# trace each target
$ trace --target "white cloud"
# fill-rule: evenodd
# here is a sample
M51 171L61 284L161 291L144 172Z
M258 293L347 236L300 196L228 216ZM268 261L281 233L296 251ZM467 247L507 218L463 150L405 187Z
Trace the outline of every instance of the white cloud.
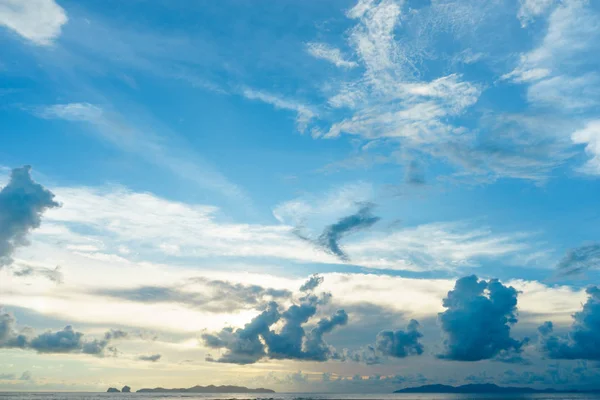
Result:
M349 241L345 247L345 251L355 263L373 268L411 270L417 271L443 269L453 270L465 266L476 266L481 259L503 259L513 257L519 254L532 251L532 247L525 239L531 236L526 234L495 234L490 229L473 228L464 223L433 223L407 228L386 234L374 234L360 241L353 242Z
M51 119L55 118L58 119L62 119L70 121L80 121L100 124L104 115L102 108L89 103L70 103L66 104L57 104L44 108L39 111L39 115L44 118Z
M205 258L216 256L233 257L267 257L310 262L337 262L334 258L321 252L291 235L292 227L284 225L256 225L219 222L216 218L217 207L201 205L190 205L166 200L147 193L136 193L121 187L112 187L96 189L82 187L78 188L57 188L52 189L63 206L54 213L46 214L46 224L35 234L46 242L60 239L81 244L80 234L74 236L71 226L85 227L91 233L84 236L102 241L105 247L110 246L109 251L119 252L122 245L133 251L156 256L157 251L166 255ZM81 253L90 257L99 257L100 253Z
M307 50L313 57L325 60L330 62L339 67L346 68L353 68L359 65L355 62L346 60L339 49L331 47L329 45L322 43L307 43Z
M65 10L56 3L55 0L0 0L0 25L4 26L30 41L36 44L45 46L51 45L56 38L60 35L62 26L67 23L68 19Z
M392 0L384 0L377 4L373 2L359 1L355 7L348 11L347 16L354 19L359 19L360 23L351 31L350 40L366 67L368 76L375 85L385 78L391 68L396 66L397 50L393 32L401 13L400 6ZM376 76L382 73L382 77Z
M424 48L429 41L428 32L444 24L453 25L460 21L474 18L469 10L463 9L457 14L451 8L436 3L423 12L410 12L403 14L404 6L402 1L388 0L360 1L345 14L357 23L347 32L348 44L354 53L353 57L364 69L364 73L357 79L334 82L328 94L328 104L336 110L334 122L317 137L335 138L345 134L357 136L368 141L382 138L391 139L388 143L402 147L404 151L418 151L431 155L435 154L434 148L453 141L469 141L474 137L469 131L455 122L464 113L477 102L482 90L477 84L465 81L460 74L448 74L431 79L419 79L420 72L419 61L430 51ZM473 63L481 56L472 51L463 54L463 59ZM413 33L416 37L399 37Z
M250 89L246 89L242 91L243 96L251 100L258 100L271 105L278 109L281 109L293 111L297 113L296 121L297 127L300 132L305 132L311 120L316 117L316 113L308 106L291 100L284 99L275 95L261 91L258 91Z
M516 17L520 20L522 27L525 27L537 17L544 14L555 2L555 0L520 0L520 6Z
M219 215L219 208L207 205L175 202L147 193L138 193L119 186L109 186L97 188L81 187L51 187L62 207L46 212L44 224L32 234L32 244L44 246L44 251L28 249L16 256L24 261L52 260L56 244L83 263L128 263L132 260L156 261L165 259L204 266L218 263L257 260L278 263L284 260L301 263L342 264L341 260L293 234L297 228L306 229L309 235L319 235L324 227L356 211L360 202L369 202L375 195L373 187L369 184L358 182L336 188L322 196L308 195L277 205L273 212L281 224L250 224L225 221ZM406 269L418 271L437 269L455 269L465 265L477 265L478 261L522 256L537 248L527 246L524 233L500 234L463 223L425 224L401 229L381 227L346 239L342 245L349 255L353 265L384 269ZM57 256L55 263L62 266L62 256Z
M578 144L585 144L585 152L591 157L580 169L582 172L593 175L600 175L600 120L594 120L587 123L585 127L574 132L571 136L573 143Z
M597 47L599 31L594 11L589 8L586 1L573 0L562 2L553 9L548 18L548 27L546 33L541 42L536 48L522 55L516 68L502 77L518 83L532 83L528 90L528 100L534 104L553 105L559 110L564 107L569 108L579 108L596 104L597 89L589 90L598 81L594 72L596 68L589 64L589 54ZM537 1L531 4L540 6Z
M461 81L459 75L450 75L429 82L415 83L390 82L385 85L385 92L378 98L373 99L370 95L353 95L353 99L367 99L366 103L357 106L353 116L333 124L325 136L329 138L336 137L343 133L358 135L368 139L373 139L385 137L392 138L402 138L408 141L408 145L431 144L446 141L450 138L464 133L464 128L454 126L445 122L450 118L460 114L477 101L481 90L471 83ZM336 96L335 101L340 102L340 98ZM348 98L347 93L343 97Z

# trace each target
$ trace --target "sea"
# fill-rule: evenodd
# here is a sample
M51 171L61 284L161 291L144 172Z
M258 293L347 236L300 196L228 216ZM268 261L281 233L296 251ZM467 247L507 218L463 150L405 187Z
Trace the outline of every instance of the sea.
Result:
M479 400L566 400L600 400L600 394L503 394L363 394L306 393L278 393L262 395L242 394L202 394L180 393L111 393L37 392L0 392L0 400L163 400L173 400L177 399L194 400Z

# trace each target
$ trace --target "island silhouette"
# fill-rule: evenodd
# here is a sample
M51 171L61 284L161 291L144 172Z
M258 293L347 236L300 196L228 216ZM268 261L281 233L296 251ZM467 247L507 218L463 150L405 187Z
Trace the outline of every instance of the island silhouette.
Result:
M549 388L547 389L537 389L529 387L504 387L489 383L484 384L469 384L458 386L454 386L439 384L433 384L407 388L394 391L394 393L425 393L448 394L454 393L463 394L472 394L476 393L483 394L491 394L495 393L504 394L516 394L539 393L600 393L600 389L584 390L558 390Z
M145 388L137 390L138 393L161 393L166 392L189 393L276 393L273 390L264 388L257 388L255 389L239 386L224 385L220 386L211 385L207 386L201 386L197 385L189 388L177 388L169 389L160 387L154 388Z

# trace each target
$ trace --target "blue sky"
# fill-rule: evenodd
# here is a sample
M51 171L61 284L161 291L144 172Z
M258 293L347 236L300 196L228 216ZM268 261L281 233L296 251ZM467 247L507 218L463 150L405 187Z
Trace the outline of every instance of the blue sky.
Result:
M600 276L599 212L600 136L598 56L600 10L595 2L581 0L459 1L445 0L273 1L245 2L0 0L0 257L1 351L0 389L104 390L107 385L174 386L215 383L255 385L257 381L278 390L384 392L421 383L491 382L516 385L589 387L598 378L597 355L581 349L597 346L600 327L593 325L600 300L593 289ZM67 348L52 347L57 337L70 337ZM478 337L462 330L465 326L481 326ZM508 336L485 330L496 323ZM265 330L250 330L269 317ZM312 276L315 287L299 289Z

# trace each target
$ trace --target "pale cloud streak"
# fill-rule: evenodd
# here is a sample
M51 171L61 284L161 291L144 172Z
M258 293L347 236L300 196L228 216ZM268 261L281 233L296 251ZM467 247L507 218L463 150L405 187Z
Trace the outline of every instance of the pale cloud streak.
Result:
M517 17L521 23L524 28L537 17L545 13L555 2L555 0L520 0L520 6L517 15Z
M316 58L325 60L339 67L346 68L354 68L358 66L357 62L346 60L339 49L330 46L324 43L307 43L307 50L312 56Z
M67 23L68 19L67 15L64 9L53 0L0 0L0 25L9 29L26 39L37 45L44 46L52 45L55 40L60 36L62 26Z
M531 237L527 234L495 234L490 229L474 228L465 223L431 223L403 229L385 234L374 234L360 241L350 241L344 246L351 260L358 264L373 268L422 271L427 270L448 269L453 270L461 267L476 266L481 259L509 259L515 255L531 251L533 247L525 240Z
M92 131L100 138L127 152L132 153L150 162L168 169L175 175L185 180L204 188L212 190L232 199L245 200L249 205L249 199L239 186L231 182L213 167L204 161L196 154L190 154L184 150L166 146L173 134L166 128L167 135L163 135L150 128L135 126L128 122L125 116L114 111L98 105L87 103L66 103L42 107L34 112L40 117L47 119L57 119L88 124L92 127ZM155 121L152 126L161 126Z
M278 109L293 111L297 113L296 122L297 128L301 133L305 132L309 123L317 116L316 112L311 109L311 107L295 101L282 98L276 95L262 91L259 91L247 88L242 91L242 95L248 99L260 101L269 104Z

